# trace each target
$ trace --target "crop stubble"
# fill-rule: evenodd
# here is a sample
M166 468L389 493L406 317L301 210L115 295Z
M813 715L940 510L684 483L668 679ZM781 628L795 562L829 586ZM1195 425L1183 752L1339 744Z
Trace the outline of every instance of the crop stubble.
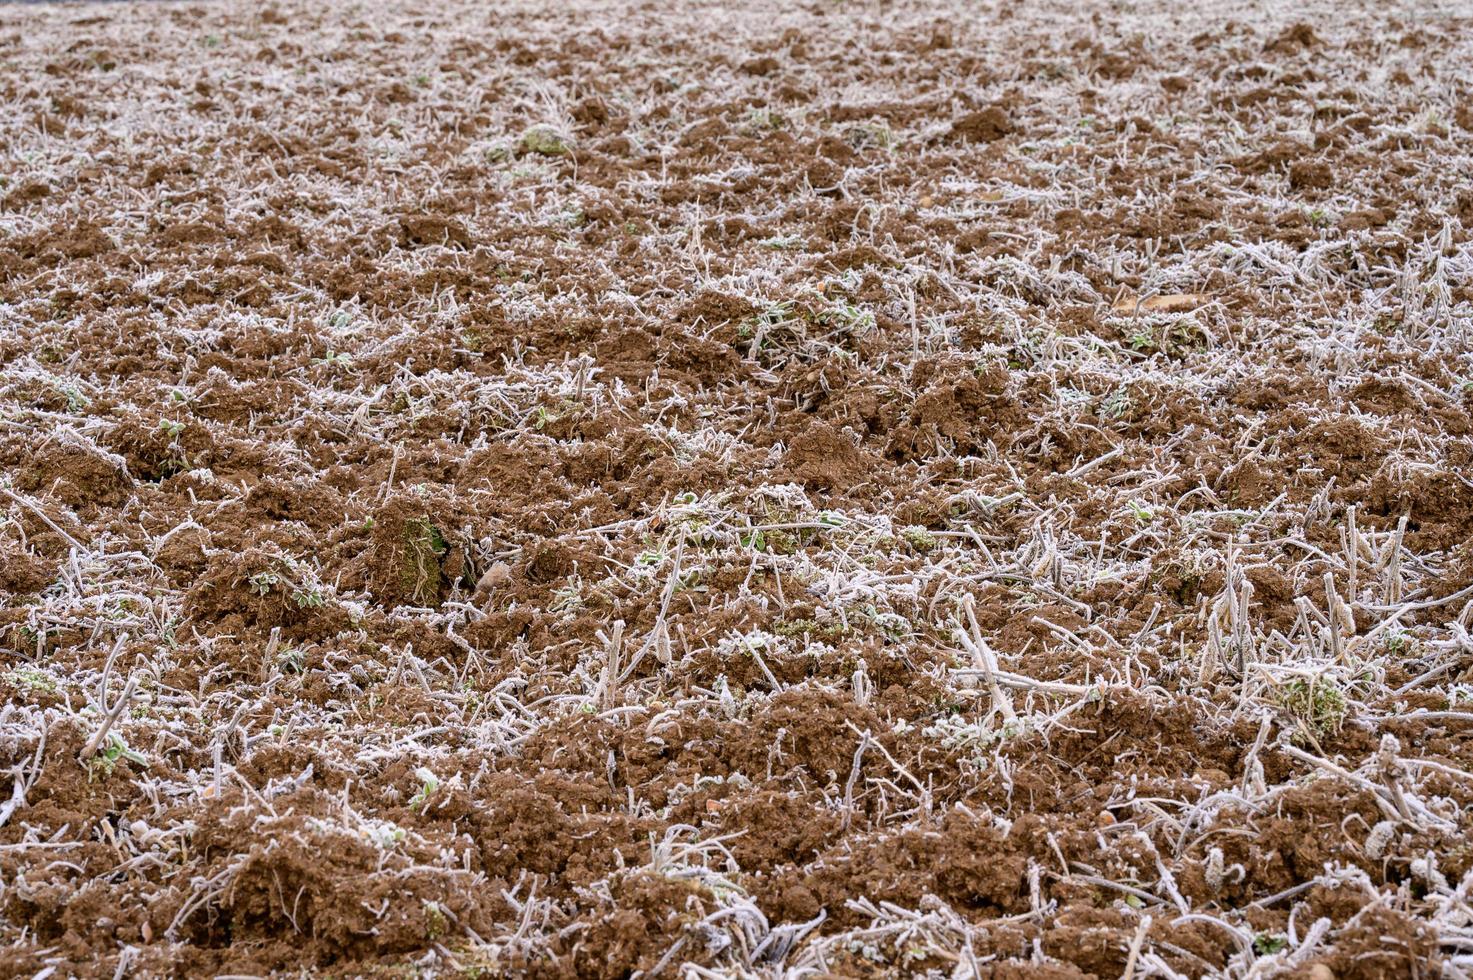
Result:
M1473 514L1470 323L1473 20L1428 4L1136 4L462 4L433 1L400 7L305 3L0 7L0 600L0 752L12 789L0 812L0 965L11 975L407 974L676 975L680 970L981 976L1464 975L1473 959L1468 806L1473 803Z

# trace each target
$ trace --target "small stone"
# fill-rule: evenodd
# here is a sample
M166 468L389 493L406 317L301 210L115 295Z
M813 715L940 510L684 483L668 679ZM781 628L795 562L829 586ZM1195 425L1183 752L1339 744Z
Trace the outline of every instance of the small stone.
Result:
M1170 313L1178 313L1191 311L1211 301L1212 297L1206 294L1194 293L1180 293L1151 296L1142 300L1132 297L1121 297L1112 306L1112 312L1119 313L1153 312Z
M1106 810L1101 810L1097 816L1096 821L1097 827L1102 828L1108 827L1114 825L1117 821L1113 814Z
M505 563L499 562L490 566L477 582L476 591L481 592L506 584L511 579L511 567Z

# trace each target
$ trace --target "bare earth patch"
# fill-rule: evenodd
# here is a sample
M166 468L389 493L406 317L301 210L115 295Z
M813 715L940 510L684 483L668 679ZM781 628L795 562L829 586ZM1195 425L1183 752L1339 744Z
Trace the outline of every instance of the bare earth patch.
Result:
M0 971L9 976L1159 976L1462 977L1473 971L1473 347L1473 20L1459 3L1018 3L245 3L0 6Z

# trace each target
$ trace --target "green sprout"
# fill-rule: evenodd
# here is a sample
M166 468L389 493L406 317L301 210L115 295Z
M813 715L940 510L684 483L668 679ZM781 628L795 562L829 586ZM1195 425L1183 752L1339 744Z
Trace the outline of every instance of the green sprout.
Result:
M1288 939L1280 934L1260 933L1255 935L1252 944L1254 953L1259 956L1267 956L1280 952L1288 946Z
M325 599L319 589L315 588L299 589L292 593L292 598L300 609L319 608L325 604Z
M421 767L414 772L416 776L421 782L420 788L408 804L411 810L416 810L423 805L438 789L440 784L436 775L429 768Z
M581 589L581 582L575 575L568 583L554 590L551 601L548 606L549 612L571 615L582 609L586 605Z
M436 940L446 933L448 924L445 914L437 903L432 901L425 901L423 905L426 928L426 937L432 941Z
M109 736L107 744L89 763L93 773L99 773L105 777L111 775L119 760L124 759L137 765L147 766L148 762L146 757L130 748L119 734L114 733Z
M1279 690L1278 698L1280 705L1300 722L1313 738L1318 739L1338 732L1342 726L1348 710L1348 705L1343 691L1331 681L1323 677L1310 678L1294 678Z
M569 147L553 127L538 125L530 128L523 134L519 142L520 149L524 152L545 156L560 157L569 154Z
M90 400L77 388L73 385L57 385L57 391L66 399L67 409L71 412L80 412L90 406Z
M876 322L874 313L851 304L840 304L821 313L817 319L822 323L831 323L860 335L875 328Z
M934 533L921 526L908 526L901 531L901 538L916 551L923 554L930 552L939 546L939 540Z
M20 667L5 672L0 678L14 686L27 688L33 691L45 693L57 693L59 689L57 681L50 675L38 669L30 667Z
M263 597L269 594L280 581L280 577L272 571L264 571L251 575L247 580L248 588L256 594Z
M1101 407L1103 414L1107 417L1114 419L1120 418L1127 414L1132 408L1132 403L1128 390L1120 389L1111 394L1103 403Z

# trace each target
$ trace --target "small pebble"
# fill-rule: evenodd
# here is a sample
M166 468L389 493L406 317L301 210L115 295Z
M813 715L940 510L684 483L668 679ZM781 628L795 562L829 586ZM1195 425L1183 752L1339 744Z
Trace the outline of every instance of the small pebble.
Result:
M505 563L499 562L494 564L480 577L476 587L477 591L484 591L507 583L511 577L511 568Z

